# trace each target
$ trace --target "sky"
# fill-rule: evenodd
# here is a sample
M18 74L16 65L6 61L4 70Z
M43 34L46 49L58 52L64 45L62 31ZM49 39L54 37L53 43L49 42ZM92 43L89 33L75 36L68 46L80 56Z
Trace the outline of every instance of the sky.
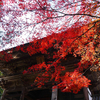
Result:
M16 8L17 10L19 9L20 10L20 9L16 3L11 3L11 0L3 0L4 3L5 5L4 7L5 10L8 10L10 8L11 10L15 10L15 12L13 13L12 12L8 13L8 14L4 13L4 17L2 19L3 20L3 24L1 23L0 24L2 24L2 25L0 25L0 26L5 26L4 28L0 27L0 35L1 37L0 37L1 44L0 44L0 51L10 48L16 47L18 45L24 44L33 40L33 38L37 38L38 37L38 38L42 38L45 37L48 33L50 34L54 32L56 33L57 31L56 31L56 27L59 31L64 25L66 29L67 26L71 26L77 20L77 18L79 18L80 16L77 16L76 17L74 16L73 21L72 18L69 16L58 19L57 20L54 20L53 24L52 24L52 20L50 20L50 22L48 22L49 24L43 25L42 23L40 23L36 25L36 24L34 24L35 23L35 21L38 21L39 20L39 16L38 15L36 16L34 12L27 12L27 11L23 11L21 12L21 15L19 13L17 14L15 13L16 12ZM14 34L20 34L15 36L11 36L15 38L12 38L12 40L11 39L8 39L8 41L7 42L1 38L3 37L7 39L8 37L5 35L7 31L9 29L9 31L13 30L14 29L14 34L11 34L14 35ZM67 12L68 13L70 12L70 13L75 13L75 12L78 12L80 8L80 7L76 7L76 10L74 12L73 9L70 9L70 8L66 10L65 9L62 9L58 11L63 11L63 12ZM55 8L56 3L54 3L54 1L51 0L49 0L49 3L50 3L51 7L53 9ZM15 17L13 16L14 15L14 13L17 15ZM9 26L6 25L6 26L5 25L7 23L9 24ZM61 13L58 14L60 17ZM18 0L15 1L18 3ZM28 2L29 0L25 1ZM56 1L59 1L59 0L56 0ZM15 25L15 27L13 25ZM67 18L67 21L66 21ZM5 3L5 2L7 2ZM28 22L26 23L26 22ZM50 33L50 32L52 32ZM26 13L27 12L27 13ZM15 24L16 24L16 25ZM34 34L34 35L33 35Z

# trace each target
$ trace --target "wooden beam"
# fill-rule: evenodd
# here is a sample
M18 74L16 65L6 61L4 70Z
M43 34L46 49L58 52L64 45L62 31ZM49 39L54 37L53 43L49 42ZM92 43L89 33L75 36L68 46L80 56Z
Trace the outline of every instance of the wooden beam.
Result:
M52 89L52 95L51 100L57 100L57 94L58 90L57 86L53 86Z
M34 100L32 98L27 95L24 97L28 100Z
M4 100L6 94L6 90L4 89L3 93L0 100Z
M11 99L14 100L18 100L15 98Z
M22 92L20 98L20 100L24 100L25 90L25 88L23 86Z
M7 80L13 80L11 81L22 79L24 79L22 78L27 76L28 77L32 77L30 76L35 77L38 75L36 74L28 74L22 75L24 74L17 74L19 75L8 76L0 78L0 82L2 79Z
M6 98L13 97L11 98L20 97L20 94L18 93L14 94L10 95L12 94L6 95Z
M87 87L83 87L84 99L85 100L89 100L89 97Z
M74 98L80 99L78 98L83 98L85 96L82 94L76 94L75 93Z
M41 55L36 57L37 63L37 64L42 63L46 60L44 60L44 55Z

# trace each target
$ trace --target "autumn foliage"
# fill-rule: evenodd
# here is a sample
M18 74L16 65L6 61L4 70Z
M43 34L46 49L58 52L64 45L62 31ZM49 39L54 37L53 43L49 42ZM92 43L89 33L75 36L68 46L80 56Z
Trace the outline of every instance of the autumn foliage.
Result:
M100 21L99 12L97 13L100 3L99 1L89 0L80 0L82 1L77 0L77 2L73 0L55 0L50 3L49 0L31 0L31 2L28 0L27 2L23 0L7 0L9 1L4 0L5 2L2 8L2 12L6 12L2 14L2 27L6 32L5 36L1 38L4 40L2 41L8 41L8 39L10 43L14 43L11 41L17 42L17 40L13 38L11 39L9 38L13 37L19 37L25 31L30 33L33 34L31 38L28 39L28 42L30 42L29 46L25 47L19 46L16 47L16 51L20 50L24 52L24 53L28 53L31 56L37 53L40 53L50 55L50 52L48 52L48 49L52 48L54 49L52 57L53 61L40 63L35 65L29 66L28 70L24 70L22 74L29 73L39 73L34 82L33 85L38 85L36 86L40 87L51 81L53 86L54 85L56 84L63 92L72 92L76 93L83 87L88 87L89 84L90 86L90 80L87 79L84 75L84 70L90 69L91 71L95 71L100 70L100 56L99 58L100 52ZM63 76L61 72L65 70L65 66L61 66L61 60L66 58L65 57L70 54L73 54L74 57L80 56L81 58L80 62L76 65L79 66L73 71L75 72L67 72L67 70ZM4 50L1 54L0 60L3 60L10 61L12 58L11 54L7 54ZM25 21L24 20L20 19L22 18L21 17L28 14L29 13L31 17L27 20L27 17ZM9 14L13 15L7 19L4 17L8 14ZM46 37L43 38L42 36L46 31ZM15 3L17 5L15 9L14 7ZM59 27L59 23L60 21L60 24L62 20L62 23ZM31 28L31 32L30 29L28 31L29 26ZM20 22L22 20L22 25ZM5 44L8 42L4 42ZM25 28L25 30L22 29ZM19 29L19 31L16 30Z

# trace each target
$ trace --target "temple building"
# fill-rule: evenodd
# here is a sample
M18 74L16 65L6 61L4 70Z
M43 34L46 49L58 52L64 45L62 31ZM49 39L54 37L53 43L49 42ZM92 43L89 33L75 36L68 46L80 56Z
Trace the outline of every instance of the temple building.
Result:
M46 62L53 59L48 58L46 54L44 54L38 53L31 56L27 53L25 53L20 50L16 51L16 49L17 47L3 51L5 52L12 55L12 59L11 60L7 62L3 60L0 60L0 70L3 74L4 75L0 77L0 86L2 87L4 91L2 95L1 100L90 100L89 97L92 97L93 99L94 100L100 100L99 93L100 95L100 80L99 75L100 77L100 72L95 72L88 70L85 74L86 77L91 80L91 84L89 87L91 93L89 93L87 88L85 87L80 91L76 94L72 93L62 92L57 88L53 89L51 83L48 83L45 87L45 84L43 87L39 88L35 86L31 86L31 85L34 81L35 77L36 79L37 74L32 73L30 74L24 74L23 76L23 71L28 69L29 65L30 66L44 62ZM62 63L62 65L66 66L66 71L70 72L74 71L75 67L76 68L78 67L74 65L80 61L80 57L74 57L74 56L70 54L66 56L67 58L67 60L63 60ZM48 52L52 53L53 48ZM24 45L25 46L29 45L29 43ZM4 55L0 56L3 57L3 56ZM23 46L22 44L21 46Z

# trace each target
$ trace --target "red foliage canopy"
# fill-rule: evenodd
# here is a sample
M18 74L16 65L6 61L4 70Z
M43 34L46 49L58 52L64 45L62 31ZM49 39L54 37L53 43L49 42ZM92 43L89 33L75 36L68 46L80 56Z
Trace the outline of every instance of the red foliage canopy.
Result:
M43 54L47 54L49 55L48 49L52 47L58 51L54 52L53 53L53 57L54 61L46 63L44 62L40 64L32 65L34 66L29 67L27 71L25 70L24 69L23 74L32 72L36 73L40 72L34 82L34 85L36 85L39 87L43 85L46 83L51 81L58 86L61 90L65 92L69 92L74 91L72 92L76 93L83 87L88 87L89 84L90 86L90 80L89 80L84 76L82 75L84 74L83 70L88 69L94 70L95 71L99 69L100 65L100 59L98 55L100 47L100 31L99 22L100 22L99 18L100 18L96 12L99 8L100 2L92 0L80 0L82 1L77 0L77 2L73 0L72 1L68 0L55 0L51 2L47 0L30 0L32 1L28 0L27 1L23 0L4 0L2 10L2 27L6 32L5 37L2 37L3 41L7 40L10 42L17 41L14 38L10 39L12 37L20 37L18 36L25 32L28 34L28 33L32 33L33 34L30 41L30 37L28 41L28 42L31 41L29 46L27 47L19 47L21 46L16 47L16 50L20 50L24 52L29 54L30 56L40 52ZM61 66L61 59L63 59L69 54L73 54L73 56L77 57L77 55L81 57L81 59L79 63L78 64L78 68L75 69L74 72L67 72L63 75L60 73L65 70L65 66ZM8 61L12 59L12 56L4 52L1 52L1 60L5 60ZM44 35L46 31L47 35L45 38L41 39L43 36L42 32ZM94 69L91 67L95 65L97 66ZM30 15L29 18L24 16ZM8 19L6 15L10 15ZM23 17L27 19L22 19ZM8 41L5 42L5 43L6 44ZM24 28L25 30L22 29ZM16 30L18 29L19 31Z

